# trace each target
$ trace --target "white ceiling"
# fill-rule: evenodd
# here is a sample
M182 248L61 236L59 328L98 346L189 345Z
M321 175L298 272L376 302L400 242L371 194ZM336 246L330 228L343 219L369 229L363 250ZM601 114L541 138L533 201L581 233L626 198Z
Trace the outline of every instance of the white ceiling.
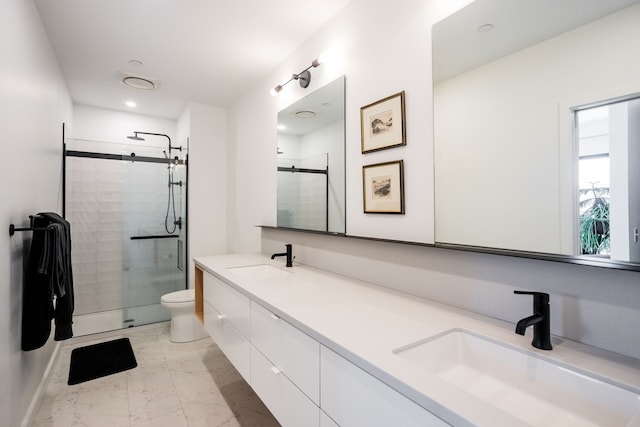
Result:
M439 82L480 66L534 44L556 36L637 3L638 0L477 0L459 11L437 23L433 27L433 45L434 81ZM479 32L478 28L485 24L494 24L494 30L486 33Z
M236 96L252 86L280 63L351 0L69 0L34 0L74 101L78 103L163 117L177 118L189 101L225 107L230 104ZM121 84L122 72L160 81L158 90L146 91L129 88ZM136 102L136 108L126 107L124 103L129 100ZM142 61L142 66L130 65L129 60ZM301 69L309 64L300 64Z

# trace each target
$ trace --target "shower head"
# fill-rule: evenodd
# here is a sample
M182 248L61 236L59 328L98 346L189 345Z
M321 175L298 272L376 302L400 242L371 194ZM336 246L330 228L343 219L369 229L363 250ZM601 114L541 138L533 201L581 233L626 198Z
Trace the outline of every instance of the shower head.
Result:
M139 136L138 137L138 132L134 132L134 135L132 136L127 136L128 139L139 141L144 141L145 139Z

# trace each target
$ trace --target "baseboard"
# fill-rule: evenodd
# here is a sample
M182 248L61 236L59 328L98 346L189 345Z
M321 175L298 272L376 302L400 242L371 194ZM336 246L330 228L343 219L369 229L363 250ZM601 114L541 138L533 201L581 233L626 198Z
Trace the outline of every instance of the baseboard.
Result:
M21 427L28 427L32 424L37 413L52 376L55 369L62 345L62 342L57 341L42 378L36 390L26 413L21 424Z

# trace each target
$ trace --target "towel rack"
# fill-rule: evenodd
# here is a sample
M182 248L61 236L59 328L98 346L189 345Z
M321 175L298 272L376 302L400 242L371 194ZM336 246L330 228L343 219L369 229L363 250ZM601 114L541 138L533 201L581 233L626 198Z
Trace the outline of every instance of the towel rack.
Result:
M42 230L46 230L50 228L48 227L33 227L34 217L35 219L35 217L31 215L29 216L30 222L30 226L28 227L17 227L13 224L9 224L9 235L12 236L14 235L16 231L27 231Z

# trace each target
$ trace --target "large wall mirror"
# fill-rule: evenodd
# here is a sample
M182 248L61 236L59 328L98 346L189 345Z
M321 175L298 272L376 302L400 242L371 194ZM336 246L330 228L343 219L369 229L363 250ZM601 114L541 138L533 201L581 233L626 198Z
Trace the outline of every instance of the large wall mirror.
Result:
M433 26L436 244L458 246L476 250L497 250L602 266L640 270L640 54L640 4L638 0L582 1L578 0L477 0Z
M278 113L278 143L277 223L278 227L342 234L346 233L345 226L345 78L342 76L300 100Z

